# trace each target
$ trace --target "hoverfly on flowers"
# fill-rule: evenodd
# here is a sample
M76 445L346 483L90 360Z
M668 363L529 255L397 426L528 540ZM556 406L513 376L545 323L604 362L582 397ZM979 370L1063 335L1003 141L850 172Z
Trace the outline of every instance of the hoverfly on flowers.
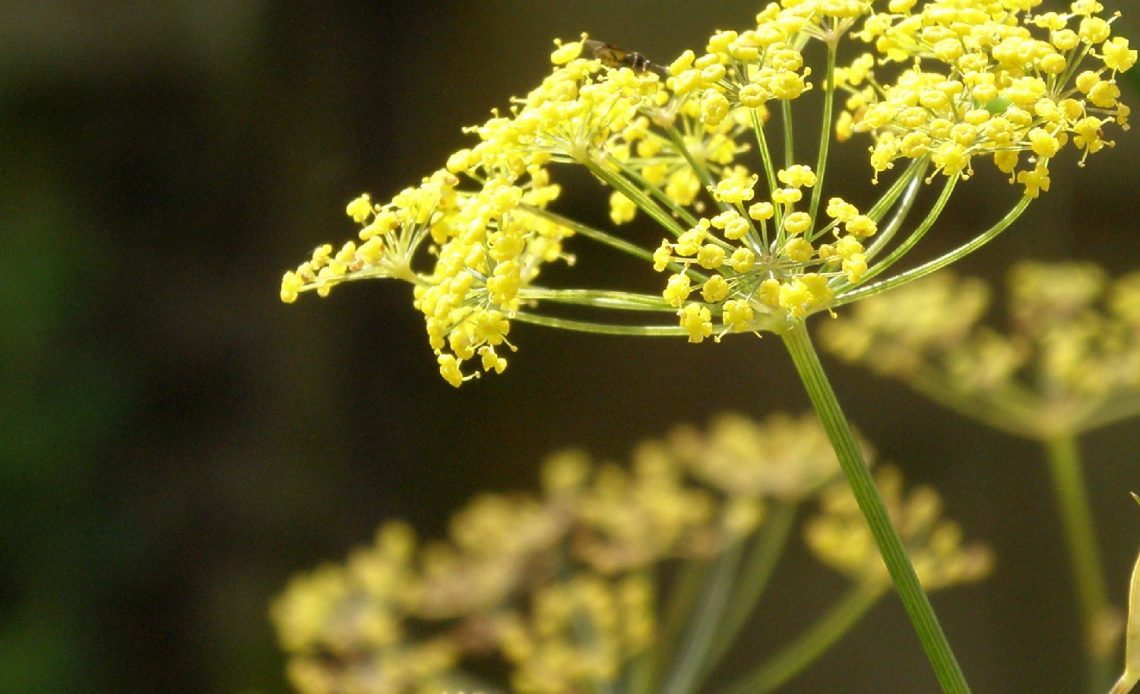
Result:
M655 74L663 80L670 76L667 68L653 62L642 53L626 50L605 42L589 39L582 41L583 50L590 58L599 60L604 65L614 68L626 67L638 72L650 72Z

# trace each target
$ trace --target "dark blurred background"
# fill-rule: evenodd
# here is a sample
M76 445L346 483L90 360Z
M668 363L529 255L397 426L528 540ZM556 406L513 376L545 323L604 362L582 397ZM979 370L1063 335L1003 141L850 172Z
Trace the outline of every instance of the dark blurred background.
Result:
M583 444L599 455L623 457L637 441L728 408L761 415L808 406L777 340L742 337L716 345L575 335L517 325L511 337L520 347L507 373L454 390L440 379L406 284L362 283L286 307L277 300L279 277L322 241L342 242L354 233L343 206L362 190L383 199L435 169L468 140L459 130L532 87L547 71L551 38L590 34L662 59L703 43L711 29L747 26L757 2L585 2L266 3L174 0L170 2L0 2L0 605L0 692L285 692L266 604L293 573L342 556L386 518L407 517L427 536L444 532L447 516L478 489L530 488L537 460L558 447ZM992 543L1000 561L990 582L937 595L935 603L976 691L1074 691L1081 680L1078 628L1065 550L1039 449L943 411L893 382L829 361L848 414L911 481L936 484L969 535ZM1015 259L1092 259L1116 273L1138 268L1136 137L1113 131L1120 145L1078 169L1071 157L1054 168L1053 189L1010 231L959 268L995 278ZM789 691L885 691L933 691L935 685L900 606L890 598ZM1126 492L1140 489L1138 426L1127 422L1085 438L1090 488L1114 600L1121 603L1140 534L1140 515ZM983 175L963 187L924 253L954 246L1001 213L1012 197L999 178ZM803 577L822 574L795 555L754 639L756 649L790 634L822 607ZM603 221L605 195L583 178L560 208ZM576 284L606 284L616 267L580 243ZM1117 25L1136 37L1137 16Z

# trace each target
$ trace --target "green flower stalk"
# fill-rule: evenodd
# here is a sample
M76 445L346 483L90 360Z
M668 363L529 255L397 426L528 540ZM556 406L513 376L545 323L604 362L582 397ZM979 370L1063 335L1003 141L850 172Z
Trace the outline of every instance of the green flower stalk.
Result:
M743 619L763 619L763 610L754 609L764 588L756 574L774 572L791 527L790 515L778 509L819 506L803 527L808 548L821 564L850 579L850 592L798 637L790 638L734 686L738 692L766 692L794 677L842 637L891 586L874 543L839 472L825 434L813 418L775 415L760 424L738 415L722 415L703 432L688 426L636 448L630 466L595 462L585 453L567 450L544 461L541 493L481 494L451 517L449 538L425 543L398 520L384 524L371 545L354 550L344 563L327 565L294 578L272 605L271 615L288 660L288 679L303 694L437 694L441 691L517 692L521 694L696 692L715 667L720 653L734 644ZM928 590L970 583L987 576L992 559L987 547L965 543L954 522L944 519L936 492L921 487L905 493L896 470L882 472L886 501ZM477 672L507 672L507 681L477 676Z
M1140 415L1140 272L1110 280L1095 264L1021 262L1011 268L1007 284L1008 328L1002 332L981 323L991 298L988 287L981 281L942 273L896 292L857 305L849 315L822 326L822 343L839 356L900 379L938 402L991 427L1040 442L1048 460L1067 541L1085 633L1084 647L1090 661L1089 692L1106 691L1121 624L1119 613L1109 601L1083 476L1078 437L1098 427Z
M1118 101L1117 74L1135 64L1138 53L1111 32L1113 20L1095 0L1076 0L1065 13L1032 11L1038 0L889 0L787 0L766 5L744 31L716 31L701 51L685 51L665 66L589 38L555 44L552 73L538 87L471 131L479 141L453 154L442 168L383 204L361 195L346 210L360 227L359 242L323 246L281 281L281 298L289 303L306 290L324 295L340 282L385 277L410 282L443 378L457 387L483 373L505 371L512 321L604 334L678 336L695 343L739 333L775 333L784 340L809 391L944 689L959 692L968 689L856 446L804 329L804 319L920 278L977 249L1009 226L1050 183L1051 161L1068 146L1079 150L1082 160L1112 144L1103 131L1114 123L1126 128L1129 109ZM975 239L918 267L900 273L899 262L932 230L956 190L982 162L992 162L1020 192L1020 200ZM573 259L565 247L572 237L583 237L643 261L663 276L659 295L608 288L550 288L537 283L544 264ZM607 188L615 227L642 215L660 227L662 238L654 247L640 247L613 230L596 229L556 213L558 167L581 165ZM883 186L879 199L865 205L843 196L827 173L834 148L852 144L869 152L867 176ZM939 189L928 209L915 208L923 184ZM819 126L807 143L793 135L793 123ZM559 309L569 305L593 315L570 320ZM819 93L822 109L812 114L811 93Z

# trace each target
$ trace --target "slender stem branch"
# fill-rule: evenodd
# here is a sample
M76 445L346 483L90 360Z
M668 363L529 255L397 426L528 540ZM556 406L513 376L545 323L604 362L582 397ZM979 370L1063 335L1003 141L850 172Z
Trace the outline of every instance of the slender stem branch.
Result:
M743 542L737 542L722 553L704 586L700 600L688 626L682 643L674 657L674 667L661 690L665 694L687 694L696 690L701 673L706 669L705 664L711 643L729 604L729 597L743 551Z
M864 278L869 279L882 273L907 254L925 235L933 226L947 205L958 180L958 176L952 176L946 180L942 191L927 215L910 234L906 236L904 241L891 251L886 257L876 261L866 274Z
M855 586L837 603L830 608L815 624L757 669L741 678L727 688L724 694L761 694L772 691L801 672L841 638L878 600L883 594L883 586L878 584L861 584Z
M908 209L912 206L918 190L925 179L926 172L929 167L930 161L929 156L911 160L907 166L865 213L877 220L881 220L889 209L895 205L899 198L905 194L910 201L906 205ZM899 226L901 222L891 221L890 225ZM876 241L883 232L882 227L876 236Z
M613 310L663 311L675 314L676 309L671 306L659 295L651 295L611 290L583 289L553 289L531 286L520 291L520 298L527 301L545 301L554 303L573 304Z
M668 585L669 597L664 607L664 614L654 648L649 652L652 659L652 684L656 685L661 679L668 664L673 662L683 634L702 594L702 588L713 569L710 561L687 561L680 564L677 574ZM655 687L649 691L656 691Z
M961 694L969 691L968 685L930 603L920 583L899 536L891 521L856 441L820 362L803 321L791 324L781 335L837 456L838 460L878 546L904 607L910 618L943 691L949 694Z
M903 173L866 213L872 218L880 222L889 210L898 201L898 206L886 224L880 227L872 242L867 246L865 253L869 259L876 258L884 250L894 237L911 211L918 196L928 162L926 159L915 159Z
M672 125L667 128L667 139L671 144L675 153L681 156L697 176L705 190L710 190L715 187L716 182L705 163L697 160L693 153L693 149L684 141L684 134Z
M640 245L627 241L608 232L590 226L543 208L527 205L523 205L524 209L536 216L544 218L572 230L577 234L596 242L645 261L653 262L653 251ZM665 267L674 272L687 272L695 278L705 279L700 274L677 262L669 262Z
M641 189L622 176L611 170L609 161L602 159L586 159L581 162L595 175L612 188L620 192L636 204L641 210L655 221L664 229L676 237L686 230L664 209L652 198Z
M687 331L678 325L633 325L609 324L569 319L531 313L523 311L519 311L510 317L515 321L580 332L599 334L648 337L655 337L688 335Z
M1106 638L1106 633L1111 634L1113 611L1108 599L1102 564L1097 546L1094 524L1082 473L1082 464L1078 444L1073 435L1059 435L1045 443L1054 490L1065 532L1084 630L1085 641L1083 645L1088 658L1087 692L1103 692L1109 687L1113 665L1109 662L1114 650L1115 638Z
M704 674L710 672L734 644L742 628L753 615L763 593L785 547L796 515L797 505L790 502L775 502L767 511L763 525L754 539L748 556L733 588L733 594L729 601L733 608L724 617L709 649Z
M539 207L527 205L523 208L531 214L541 217L572 230L577 234L606 246L644 260L652 261L653 252L640 245L627 241L602 230L589 226L578 221Z
M794 123L790 100L784 99L780 101L780 109L783 125L784 166L781 168L788 169L795 163L794 142L794 135L793 131Z
M951 264L985 245L1007 228L1025 211L1032 199L1024 195L1020 201L996 224L972 240L952 251L940 257L912 269L886 279L848 291L831 304L832 308L880 293L923 277Z
M623 174L638 186L647 191L677 218L690 227L696 225L698 220L685 206L679 204L667 195L665 191L641 175L638 169L618 160L618 164L622 167Z
M815 173L817 177L817 183L812 191L809 212L813 229L814 228L822 195L831 138L834 113L834 98L835 94L834 73L836 58L836 42L828 42L826 70L824 81L825 86L823 110Z
M749 109L749 114L757 144L762 166L764 170L769 193L778 187L774 165L761 118L758 109ZM779 223L781 217L777 216L776 222ZM779 211L779 205L776 210Z

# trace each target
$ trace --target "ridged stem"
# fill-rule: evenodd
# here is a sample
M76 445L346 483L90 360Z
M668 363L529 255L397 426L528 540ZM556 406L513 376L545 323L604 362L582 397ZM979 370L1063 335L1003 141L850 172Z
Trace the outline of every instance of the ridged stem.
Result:
M921 585L900 538L890 519L857 443L821 364L805 325L801 320L792 324L781 336L832 445L844 474L873 535L902 602L943 691L949 694L962 694L971 691L924 590Z

